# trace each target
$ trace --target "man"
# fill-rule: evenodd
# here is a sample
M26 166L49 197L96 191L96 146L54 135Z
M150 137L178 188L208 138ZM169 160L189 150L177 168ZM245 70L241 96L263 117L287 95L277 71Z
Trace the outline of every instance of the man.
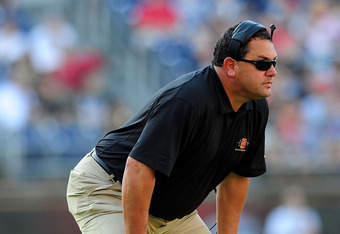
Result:
M211 233L195 211L212 190L217 186L217 229L219 234L228 233L237 233L239 221L248 190L250 178L261 175L266 171L264 156L264 137L268 116L268 105L265 98L271 95L272 82L277 73L275 69L277 57L272 41L273 28L270 36L265 26L251 21L245 21L229 29L219 38L215 46L212 65L200 70L182 76L161 89L139 112L120 128L110 132L102 138L93 150L83 158L70 174L67 196L69 208L83 233L126 233L130 234L149 233Z

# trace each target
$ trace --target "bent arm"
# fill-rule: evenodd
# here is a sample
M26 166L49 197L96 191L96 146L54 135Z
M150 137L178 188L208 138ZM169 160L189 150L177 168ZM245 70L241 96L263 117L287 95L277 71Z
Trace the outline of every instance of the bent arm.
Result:
M217 228L219 234L237 234L239 223L240 218L246 198L248 191L250 179L245 177L242 177L234 173L231 173L224 179L218 187L217 192Z
M130 157L128 157L124 174L122 188L122 196L123 210L125 229L126 234L144 234L147 232L147 228L149 208L153 191L155 184L155 173L153 169L138 161Z

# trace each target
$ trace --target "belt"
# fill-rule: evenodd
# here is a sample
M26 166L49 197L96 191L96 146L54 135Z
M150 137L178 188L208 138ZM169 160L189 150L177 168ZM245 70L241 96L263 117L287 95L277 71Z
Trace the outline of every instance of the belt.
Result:
M95 150L91 153L92 158L110 175L113 174L109 168L103 160L98 157Z

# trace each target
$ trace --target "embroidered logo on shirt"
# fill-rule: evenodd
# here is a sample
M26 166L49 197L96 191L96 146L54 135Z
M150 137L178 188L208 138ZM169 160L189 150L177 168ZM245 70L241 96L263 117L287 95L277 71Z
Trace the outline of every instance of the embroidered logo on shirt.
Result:
M242 138L241 140L237 142L237 148L236 146L235 151L242 151L242 152L246 151L247 146L248 148L249 142L248 143L247 138Z

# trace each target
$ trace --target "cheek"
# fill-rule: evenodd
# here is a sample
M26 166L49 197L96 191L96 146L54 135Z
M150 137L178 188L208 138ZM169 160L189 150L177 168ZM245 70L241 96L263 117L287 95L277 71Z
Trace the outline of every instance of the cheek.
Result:
M251 70L244 68L242 71L240 68L238 75L237 83L240 89L242 89L248 92L258 92L261 87L262 81L262 75L256 70Z
M242 87L247 93L257 95L255 94L259 94L263 92L263 88L261 79L259 77L251 76L247 76L242 82Z
M241 77L243 78L239 81L241 82L243 87L247 89L254 88L256 87L258 82L257 81L256 77L253 76L248 74L247 76Z

